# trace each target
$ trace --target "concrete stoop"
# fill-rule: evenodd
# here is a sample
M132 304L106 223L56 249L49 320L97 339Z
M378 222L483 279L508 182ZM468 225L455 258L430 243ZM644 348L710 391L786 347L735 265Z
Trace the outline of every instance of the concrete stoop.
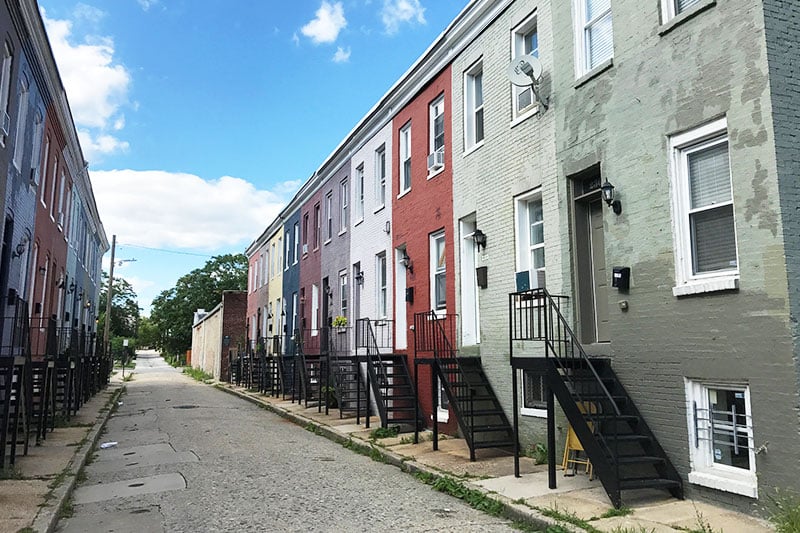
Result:
M542 529L557 525L568 530L585 531L574 523L576 518L601 531L640 531L660 533L702 529L703 524L716 531L731 532L766 533L774 530L766 521L705 503L674 499L662 491L644 490L626 494L625 505L632 512L624 516L601 517L614 508L598 480L589 480L587 475L579 473L569 477L559 472L557 489L549 489L546 465L536 465L530 458L521 458L521 478L513 476L513 457L498 450L480 450L477 462L469 462L469 450L464 440L445 436L439 442L439 451L433 451L429 432L421 432L419 444L412 444L410 434L373 441L370 437L371 430L380 426L379 418L372 416L372 428L366 428L364 423L355 424L355 419L340 419L337 409L326 415L315 406L306 408L301 404L268 396L223 382L215 382L216 388L247 400L315 433L375 459L396 466L406 472L449 477L501 503L506 517Z

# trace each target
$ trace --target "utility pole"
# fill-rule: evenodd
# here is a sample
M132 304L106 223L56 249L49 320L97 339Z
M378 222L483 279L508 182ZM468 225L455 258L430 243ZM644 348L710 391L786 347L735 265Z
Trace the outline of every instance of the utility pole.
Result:
M104 328L104 343L106 356L110 356L110 339L111 305L113 294L114 266L115 266L115 255L116 235L112 235L112 240L110 269L107 293L107 297ZM123 373L124 371L124 361L123 363Z

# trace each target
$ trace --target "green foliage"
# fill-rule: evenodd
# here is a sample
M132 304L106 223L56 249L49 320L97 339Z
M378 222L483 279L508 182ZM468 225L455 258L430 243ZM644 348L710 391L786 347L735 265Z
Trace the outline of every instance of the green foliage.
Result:
M421 472L414 474L419 480L431 486L437 491L445 493L462 500L473 508L494 516L502 516L504 512L504 507L502 503L490 497L486 494L479 490L469 488L459 481L447 476L437 476L429 473Z
M618 526L611 530L611 533L655 533L655 528L647 529L646 527L639 525L641 526L636 526L626 527Z
M159 337L159 330L155 323L148 317L140 317L137 335L137 346L143 348L151 348L158 345Z
M140 318L140 309L138 305L138 298L131 284L121 277L114 277L111 307L110 336L132 339L136 336ZM104 332L106 316L106 305L108 293L108 274L103 271L100 296L99 300L98 331Z
M248 262L244 254L228 254L213 257L201 268L196 269L178 279L174 287L161 292L153 301L150 319L158 332L158 338L154 345L166 355L183 355L191 346L193 314L199 309L211 310L221 301L223 290L246 290Z
M601 531L593 526L587 521L579 517L574 513L564 509L560 509L556 506L545 508L533 507L545 516L552 518L558 521L574 525L583 529L589 533L602 533Z
M767 494L767 510L770 521L774 524L777 533L800 533L800 494L789 491L776 489L774 494Z
M334 317L332 321L332 326L335 327L346 327L348 322L347 317L339 315L339 316Z
M370 432L370 440L375 440L379 439L396 437L399 433L399 426L394 425L385 428L381 427L375 429Z
M190 367L183 367L183 373L188 375L194 379L198 381L204 382L209 381L213 381L214 377L203 370L198 368Z
M542 443L537 443L530 446L526 451L527 456L532 458L537 465L542 464L546 464L548 460L548 451L546 446Z
M610 518L615 517L626 516L632 514L633 510L629 508L625 507L620 507L619 509L613 508L608 510L599 517L602 518Z

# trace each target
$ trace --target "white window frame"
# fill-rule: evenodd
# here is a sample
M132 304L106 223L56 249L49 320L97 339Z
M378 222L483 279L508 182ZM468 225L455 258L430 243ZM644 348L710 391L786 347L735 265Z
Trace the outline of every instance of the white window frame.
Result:
M401 128L399 134L399 193L398 197L402 196L410 191L412 174L411 169L411 121Z
M511 30L511 43L510 43L512 59L524 55L532 55L539 58L538 34L537 17L535 13L528 17ZM523 87L511 84L512 98L512 125L521 121L538 112L538 102L531 86ZM518 107L522 95L527 95L530 103L522 108ZM528 40L531 35L536 35L535 44L529 46Z
M676 285L673 289L673 295L678 296L738 288L739 276L738 237L736 233L736 220L733 193L733 184L731 179L731 204L734 214L734 238L736 245L736 266L729 269L694 274L692 242L690 223L690 204L689 178L687 164L688 154L722 143L729 143L726 118L722 118L706 124L700 127L671 137L669 142L670 148L670 169Z
M282 239L280 236L277 241L277 248L276 246L277 253L274 254L276 259L276 265L275 274L276 276L280 274L281 266L281 262L283 258L282 247ZM288 265L285 267L288 268Z
M446 268L447 262L446 257L447 253L446 238L444 230L440 230L429 235L430 251L430 308L438 315L442 315L446 314L447 304L447 275ZM436 279L441 276L445 284L444 290L445 292L444 305L440 307L436 297ZM438 264L437 243L441 241L444 252L444 258L442 267Z
M292 296L292 321L290 333L293 337L297 328L298 322L298 311L299 313L298 304L298 293L293 291ZM299 342L299 339L295 339L295 342Z
M312 299L311 322L312 336L316 336L318 333L318 325L319 303L319 286L316 284L312 284Z
M689 6L682 10L679 10L678 5L678 0L661 0L662 16L662 23L666 23L677 16L683 13L689 12L701 5L706 5L708 0L696 0Z
M356 224L364 220L364 213L365 195L364 193L365 187L364 164L362 163L356 168L355 187L354 195L355 195Z
M376 294L377 312L378 318L385 319L387 318L388 303L388 289L387 284L388 276L386 251L379 253L376 257Z
M332 191L329 191L326 195L325 200L326 222L326 238L325 242L326 244L331 241L333 234L333 220L332 197Z
M10 43L4 41L2 66L0 68L0 121L3 120L4 115L8 113L11 85L11 75L13 56ZM7 136L0 134L0 146L5 146ZM9 135L10 133L10 125L9 127Z
M384 143L375 151L375 173L376 193L376 197L378 205L378 209L385 207L386 199L386 148Z
M537 272L546 272L546 236L544 216L544 209L541 188L535 190L515 198L515 232L516 272L529 271L531 288L537 288ZM543 243L532 244L530 240L531 227L534 223L529 218L529 204L537 202L542 205L543 220L536 224L541 224L543 229ZM545 261L545 266L534 269L531 258L532 252L537 249L544 249Z
M589 38L589 34L593 26L601 22L607 17L612 18L611 0L608 0L610 6L605 10L598 13L591 19L587 21L587 2L593 0L573 0L574 27L575 43L575 63L576 77L579 78L602 66L608 61L613 60L613 18L610 22L611 26L611 38L612 42L610 55L608 57L598 58L595 63L591 63L591 43Z
M291 265L291 250L290 233L287 233L287 239L285 239L285 269L288 270Z
M709 380L694 380L685 378L687 423L689 439L690 469L688 477L690 483L742 495L753 498L758 498L758 483L756 469L756 457L753 430L750 390L746 383L728 383ZM716 463L713 456L714 452L711 440L710 406L709 393L711 389L733 391L744 394L744 400L746 411L742 418L747 423L740 433L747 438L750 469L745 469Z
M346 269L344 269L339 272L339 289L340 293L339 310L341 316L348 317L349 298L348 279L348 273Z
M49 160L50 142L50 137L48 134L45 138L45 142L43 164L42 169L40 175L40 201L43 206L47 206L45 199L46 195L47 181L47 168Z
M314 249L316 250L319 248L321 239L321 207L319 203L316 203L314 207L314 232L315 230L314 239Z
M24 76L20 79L17 115L17 120L14 151L12 160L14 165L17 170L21 170L25 143L25 131L27 123L27 118L29 89L27 80Z
M520 388L520 415L544 418L547 418L547 412L546 405L543 405L535 407L526 407L525 402L527 387L526 375L533 376L541 380L541 386L542 395L546 396L546 383L545 376L528 370L522 370L521 373L522 380L522 385ZM541 403L546 404L546 397L543 397Z
M445 132L446 126L445 122L444 95L439 95L429 106L429 154L433 154L438 151L444 155L445 149ZM436 129L436 121L441 118L441 144L437 146L437 138L439 138ZM429 178L443 171L444 169L444 162L442 166L434 170L429 169L428 174Z
M343 234L347 231L349 224L349 186L348 179L346 178L341 181L339 186L340 200L340 224L339 235Z
M293 260L293 264L297 264L299 260L300 252L300 229L299 222L295 222L293 226Z
M483 68L482 59L472 65L464 74L464 103L465 107L464 116L465 121L464 130L464 144L465 152L469 152L483 145L485 136L485 123L483 91ZM480 89L481 99L479 103L476 100L477 88L480 84ZM480 139L478 137L480 131Z

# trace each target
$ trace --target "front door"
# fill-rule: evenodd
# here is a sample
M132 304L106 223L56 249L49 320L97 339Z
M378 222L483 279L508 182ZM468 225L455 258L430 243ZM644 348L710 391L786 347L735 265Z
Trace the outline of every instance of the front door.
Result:
M575 206L577 286L578 318L578 327L581 342L585 344L610 341L608 302L608 278L605 258L603 212L603 206L599 190L581 196L576 199ZM576 184L576 188L581 186Z

